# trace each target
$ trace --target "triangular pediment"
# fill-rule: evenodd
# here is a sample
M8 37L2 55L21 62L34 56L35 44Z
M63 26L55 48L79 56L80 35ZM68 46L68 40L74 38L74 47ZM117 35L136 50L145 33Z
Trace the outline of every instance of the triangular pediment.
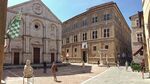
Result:
M41 0L32 0L19 4L9 7L8 10L9 10L13 11L18 12L22 11L23 14L28 14L40 17L46 18L53 21L61 23L61 22L51 11Z

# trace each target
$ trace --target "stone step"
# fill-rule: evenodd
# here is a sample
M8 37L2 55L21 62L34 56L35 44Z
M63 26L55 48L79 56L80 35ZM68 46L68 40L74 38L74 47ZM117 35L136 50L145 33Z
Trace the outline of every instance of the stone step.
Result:
M24 68L24 65L4 65L3 68L6 69L13 69ZM31 64L31 66L35 69L39 68L43 68L43 64ZM69 63L56 63L56 65L60 67L61 66L66 66L71 64ZM47 64L47 68L48 68L53 64Z

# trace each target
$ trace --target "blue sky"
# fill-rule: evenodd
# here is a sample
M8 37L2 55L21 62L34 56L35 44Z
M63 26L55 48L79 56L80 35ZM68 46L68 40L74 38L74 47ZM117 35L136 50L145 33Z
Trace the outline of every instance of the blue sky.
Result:
M136 11L141 11L142 9L142 3L141 1L143 0L42 0L45 5L48 6L48 7L62 22L74 16L84 12L85 11L89 8L93 6L101 4L107 2L112 1L116 2L121 11L127 22L130 27L131 23L129 19L130 16L135 14L136 13L138 12ZM26 1L30 1L28 0L8 0L8 6L10 6L21 3Z

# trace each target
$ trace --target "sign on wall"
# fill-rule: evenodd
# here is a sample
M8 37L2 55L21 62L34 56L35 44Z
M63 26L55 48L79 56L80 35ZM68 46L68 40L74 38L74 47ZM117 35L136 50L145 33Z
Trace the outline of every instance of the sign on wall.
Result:
M82 45L82 49L84 49L88 48L87 42L83 42Z

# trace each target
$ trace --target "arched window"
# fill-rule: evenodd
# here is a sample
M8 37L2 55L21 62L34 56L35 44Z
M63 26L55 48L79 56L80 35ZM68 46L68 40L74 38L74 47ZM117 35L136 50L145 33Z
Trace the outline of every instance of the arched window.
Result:
M35 22L34 25L33 25L36 30L40 29L41 26L39 22Z

